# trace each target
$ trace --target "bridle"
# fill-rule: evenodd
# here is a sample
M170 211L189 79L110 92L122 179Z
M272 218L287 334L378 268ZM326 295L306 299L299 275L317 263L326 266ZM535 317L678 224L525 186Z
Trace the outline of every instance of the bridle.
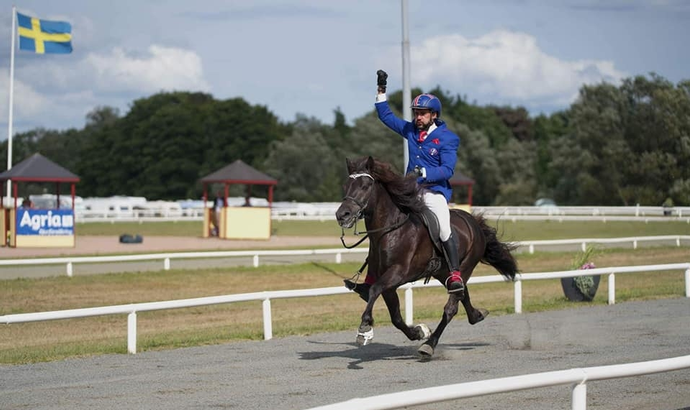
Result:
M369 195L367 198L365 203L351 196L347 195L343 198L343 201L350 200L356 204L359 208L355 216L354 235L357 236L361 234L365 234L365 236L353 245L347 246L344 241L345 229L341 228L342 234L340 238L344 248L351 249L362 243L372 233L383 232L387 233L401 227L409 219L409 215L407 215L400 221L392 225L376 229L359 232L357 230L357 221L361 219L364 211L367 208L369 200ZM368 173L354 173L349 175L350 178L355 180L362 177L368 177L374 182L376 182L374 178Z
M365 203L357 199L352 196L347 195L343 197L343 202L347 200L354 202L359 208L356 215L356 220L362 219L362 214L364 210L368 205L368 196ZM370 178L375 183L375 179L369 174L367 173L354 173L349 175L349 178L355 180L362 177L366 177Z

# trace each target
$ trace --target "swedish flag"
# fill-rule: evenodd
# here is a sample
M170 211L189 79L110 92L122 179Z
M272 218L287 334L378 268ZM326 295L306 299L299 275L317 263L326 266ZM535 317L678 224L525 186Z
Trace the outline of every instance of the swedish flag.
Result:
M17 13L17 17L19 38L19 46L20 50L25 50L34 52L39 54L52 53L66 54L72 52L71 35L71 24L66 22L62 22L42 20Z

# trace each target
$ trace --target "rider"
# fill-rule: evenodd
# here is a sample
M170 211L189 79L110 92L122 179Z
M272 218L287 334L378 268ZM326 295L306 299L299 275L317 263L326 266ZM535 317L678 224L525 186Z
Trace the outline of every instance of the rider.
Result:
M379 118L384 124L407 140L409 152L409 162L407 166L406 174L412 173L418 176L418 183L423 186L423 199L426 205L437 217L440 229L439 236L450 265L450 274L445 284L449 293L462 293L465 287L459 269L459 248L458 243L451 230L450 213L448 206L452 191L449 181L454 172L460 140L458 136L447 128L446 124L439 119L441 112L441 101L433 94L421 94L414 99L411 106L414 122L409 122L395 116L389 106L386 96L387 74L382 70L378 70L378 91L375 105ZM363 284L356 285L349 280L345 281L348 288L355 290L364 300L368 300L369 288L376 280L367 275Z

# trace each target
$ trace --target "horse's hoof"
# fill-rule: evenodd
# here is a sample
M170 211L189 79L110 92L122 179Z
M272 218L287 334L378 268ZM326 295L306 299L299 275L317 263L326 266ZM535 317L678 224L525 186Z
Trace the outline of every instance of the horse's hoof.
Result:
M426 340L431 336L431 332L429 328L426 324L419 324L414 328L418 335L419 336L417 340Z
M421 361L422 360L430 360L432 357L434 352L434 348L430 346L431 345L425 343L420 346L418 350L418 355Z
M370 343L374 336L373 328L369 326L365 326L367 327L360 327L356 338L356 343L361 346L362 346L366 345Z
M479 314L479 315L473 318L468 317L469 323L472 325L476 324L482 321L489 315L489 311L485 309L480 308L476 310Z

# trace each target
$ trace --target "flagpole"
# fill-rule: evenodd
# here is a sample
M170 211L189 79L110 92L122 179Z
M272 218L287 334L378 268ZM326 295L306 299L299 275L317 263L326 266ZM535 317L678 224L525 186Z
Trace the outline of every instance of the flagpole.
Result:
M14 70L15 39L16 35L16 6L12 5L12 23L11 46L11 58L10 73L9 96L8 134L8 147L7 170L9 171L12 167L12 149L13 127L13 92ZM8 179L7 190L7 196L8 204L10 203L11 195L11 180Z

